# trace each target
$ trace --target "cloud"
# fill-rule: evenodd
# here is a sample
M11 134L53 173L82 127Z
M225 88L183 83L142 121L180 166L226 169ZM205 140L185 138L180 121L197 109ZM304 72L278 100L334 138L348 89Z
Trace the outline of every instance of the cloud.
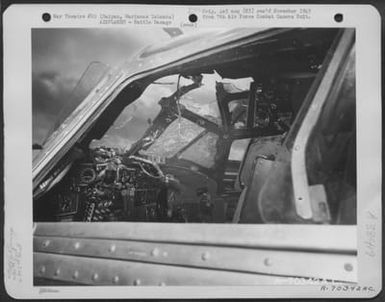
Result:
M75 85L76 85L77 79L69 77L66 77L59 73L53 72L45 72L37 74L34 73L32 77L32 93L33 109L35 112L38 111L49 114L58 113L58 109L62 108Z
M81 97L74 99L70 97L83 73L91 62L99 61L116 67L146 46L171 39L167 33L160 28L135 27L136 28L64 28L32 29L32 71L33 141L37 143L42 143L45 137L55 124L56 120L62 120L75 108L82 99ZM158 103L161 97L169 96L176 90L177 76L173 75L157 80L166 84L162 85L155 84L148 87L141 97L133 105L124 110L105 139L106 144L115 144L114 135L117 144L129 145L140 137L148 126L148 118L153 119L161 109ZM221 78L216 74L205 76L203 86L195 91L190 92L188 99L181 102L191 106L192 110L204 115L219 116L215 95L215 81ZM189 85L192 81L182 78L180 85ZM205 104L210 100L212 104Z
M33 73L32 78L32 90L33 136L34 143L35 142L41 143L44 139L46 135L54 125L56 120L59 118L60 114L68 103L68 100L71 93L76 84L77 79L63 76L64 75L52 71L52 72Z
M33 29L32 34L32 52L33 70L36 72L51 70L55 70L72 76L81 74L86 68L90 62L99 61L112 66L117 66L137 52L143 47L152 43L163 40L169 37L159 28L153 28L150 30L136 29L110 29L92 28L88 29L82 28L69 28L59 29L52 28L48 29Z
M90 63L96 61L103 62L111 66L117 66L147 45L169 38L167 34L160 28L134 28L113 28L109 29L91 28L54 28L42 29L32 29L32 96L33 118L33 141L41 144L46 135L60 117L62 110L66 105L73 109L77 104L77 99L73 104L69 104L71 93L79 79Z

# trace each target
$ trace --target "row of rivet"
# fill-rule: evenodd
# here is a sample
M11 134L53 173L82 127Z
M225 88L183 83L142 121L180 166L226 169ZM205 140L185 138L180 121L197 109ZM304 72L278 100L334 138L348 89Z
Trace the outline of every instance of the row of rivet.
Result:
M208 252L204 252L203 254L202 252L201 258L203 261L207 261L210 257L210 255ZM159 249L158 248L154 248L151 253L152 256L157 257L160 253ZM267 257L264 261L264 264L267 266L271 266L272 264L271 260L268 258ZM114 244L112 244L109 249L110 252L112 253L116 251L116 245ZM74 248L77 249L79 249L80 245L79 241L74 244ZM47 247L49 244L49 240L46 240L43 244L44 247ZM167 257L168 255L166 251L164 251L163 254L164 257ZM346 264L345 267L346 269Z
M72 277L75 281L76 280L79 278L79 271L77 270L76 269L73 273ZM119 276L117 275L115 275L112 279L112 283L117 284L120 280ZM97 273L93 273L91 279L95 282L99 279L99 275ZM138 286L142 284L142 283L141 279L136 279L133 281L133 285ZM46 271L46 267L43 265L42 267L41 265L40 271L41 275L44 275ZM61 274L61 272L60 268L57 268L54 273L54 276L57 277ZM165 286L167 284L166 283L162 281L157 285L161 286Z
M151 255L155 257L159 256L160 255L160 251L158 248L154 248L151 252ZM210 255L208 252L204 252L201 257L203 261L204 260L205 261L209 259ZM113 254L116 250L116 246L117 245L113 244L109 247L109 252ZM47 247L50 245L50 241L49 240L45 240L42 245L44 246L42 247ZM80 247L80 242L75 242L74 245L74 249L78 250ZM168 257L168 253L167 251L163 251L162 255L164 256L162 257Z
M345 263L344 266L345 271L349 272L353 271L353 265L350 263ZM209 252L205 252L201 254L201 258L203 261L207 261L210 257L210 256ZM152 256L156 257L160 255L160 251L158 248L154 248L151 252ZM272 262L270 258L265 258L264 261L264 265L267 266L272 266ZM116 245L112 244L109 249L110 252L113 253L116 251ZM51 241L47 240L43 242L43 247L48 247ZM74 245L75 250L80 248L80 242L76 242ZM163 257L167 257L168 255L167 251L162 252Z

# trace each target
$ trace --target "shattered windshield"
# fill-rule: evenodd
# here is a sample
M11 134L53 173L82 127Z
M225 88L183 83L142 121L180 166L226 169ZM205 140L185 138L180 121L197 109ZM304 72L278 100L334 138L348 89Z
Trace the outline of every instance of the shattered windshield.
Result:
M128 105L121 113L110 128L100 140L94 139L91 143L90 148L105 147L116 148L123 152L129 150L145 133L147 129L151 127L153 122L160 112L162 108L160 104L160 99L169 97L176 92L178 84L178 77L180 87L191 84L192 80L175 75L171 75L158 79L148 86L140 97L134 102ZM158 135L155 142L148 148L139 152L143 154L152 154L156 153L158 156L171 157L203 131L204 129L193 122L183 118L178 118L168 126L162 134ZM215 92L215 85L216 81L222 78L217 74L204 74L202 81L200 86L189 91L180 98L180 106L185 108L207 119L220 125L221 121L220 113L216 99Z
M180 103L188 109L197 114L202 116L215 123L219 125L222 123L219 108L217 102L215 86L217 82L221 81L222 77L216 73L211 74L204 74L202 79L201 86L183 95L180 99Z
M216 94L216 86L218 82L227 81L215 72L208 74L202 74L196 77L175 75L168 76L158 79L148 86L137 100L126 107L121 113L101 139L94 139L90 145L91 149L102 147L112 148L122 152L137 153L143 156L167 158L176 158L192 161L204 167L210 167L214 165L217 148L218 135L207 131L203 121L214 123L219 127L223 126ZM251 79L245 78L238 81L231 80L239 91L249 87ZM181 112L190 112L187 117Z
M167 158L173 157L176 153L187 145L191 141L204 131L204 129L198 125L184 118L174 120L171 124L150 147L146 150L141 150L140 153L146 155L159 156Z
M105 134L100 140L95 139L91 142L90 147L92 149L99 147L106 147L119 149L123 152L129 150L133 144L139 140L144 134L147 129L151 126L152 122L159 113L161 109L159 102L161 98L171 95L176 90L177 76L168 76L158 80L149 85L140 97L134 102L130 104L124 109Z
M215 157L217 153L217 149L218 135L214 133L208 132L201 137L194 143L188 148L182 152L179 158L191 161L196 163L201 166L209 168L215 165Z

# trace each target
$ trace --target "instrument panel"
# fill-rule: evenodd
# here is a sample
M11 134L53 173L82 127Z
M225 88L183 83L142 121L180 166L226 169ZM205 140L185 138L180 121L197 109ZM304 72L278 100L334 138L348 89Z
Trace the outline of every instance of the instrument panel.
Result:
M56 203L55 217L60 221L119 221L123 220L130 221L159 221L167 210L167 188L166 183L169 176L164 175L157 164L151 160L140 157L121 155L111 148L98 148L90 151L90 155L87 160L79 163L71 170L59 186L50 192L51 197Z

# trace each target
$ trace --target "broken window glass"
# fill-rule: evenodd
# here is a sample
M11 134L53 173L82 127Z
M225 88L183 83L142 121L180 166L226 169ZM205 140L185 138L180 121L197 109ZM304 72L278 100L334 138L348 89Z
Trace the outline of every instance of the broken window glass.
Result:
M217 147L218 135L210 132L204 135L185 151L181 154L180 158L191 161L201 166L208 168L212 167L215 163L215 157L217 153Z
M158 156L162 157L169 158L173 157L177 152L186 146L195 138L205 130L198 125L184 118L174 120L151 146L146 150L141 150L140 154L151 156Z

